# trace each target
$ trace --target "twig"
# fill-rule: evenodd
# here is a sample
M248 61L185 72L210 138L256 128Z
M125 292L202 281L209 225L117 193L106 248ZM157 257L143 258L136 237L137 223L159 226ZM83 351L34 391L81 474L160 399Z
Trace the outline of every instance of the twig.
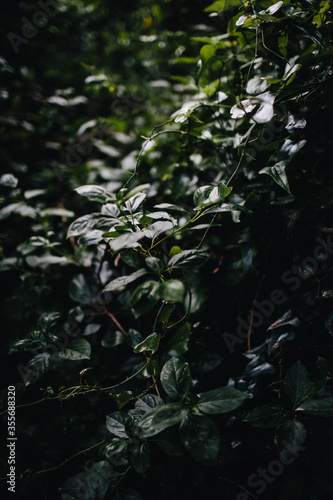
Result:
M109 311L108 310L108 309L104 307L104 310L105 314L109 316L112 320L118 327L125 336L128 336L128 334L120 324L113 314Z

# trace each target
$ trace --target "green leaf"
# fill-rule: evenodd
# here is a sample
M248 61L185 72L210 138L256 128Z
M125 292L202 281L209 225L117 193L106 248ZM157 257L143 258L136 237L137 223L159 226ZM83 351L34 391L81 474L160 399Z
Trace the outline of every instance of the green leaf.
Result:
M81 217L80 217L70 224L67 233L67 238L78 236L87 232L94 227L101 217L101 213L90 213L92 214L87 214Z
M222 387L200 394L199 397L199 401L196 405L201 412L209 414L213 414L226 413L234 410L240 406L247 398L248 396L242 392L231 387Z
M140 257L138 253L135 250L131 249L123 249L121 252L121 259L128 265L135 268L138 268L140 264Z
M117 252L123 249L128 248L133 248L137 246L137 242L144 238L146 236L145 231L137 231L139 232L130 233L128 232L117 237L111 240L110 245L112 251Z
M171 257L171 258L168 262L168 267L173 268L178 268L183 269L197 267L203 265L209 256L205 251L201 250L185 250L178 253Z
M277 431L275 438L275 441L280 452L281 453L284 449L284 457L289 458L293 456L292 451L296 452L304 443L306 439L307 434L305 426L297 419L292 419L280 426Z
M148 469L150 465L150 453L149 446L147 442L146 442L139 444L134 450L131 456L131 461L134 468L137 472L144 475L145 473Z
M204 415L191 413L183 420L180 426L179 431L182 442L185 448L195 457L199 459L210 460L216 460L218 454L220 442L218 429L212 420L208 417Z
M193 198L194 205L198 207L205 200L207 200L213 188L213 186L205 185L207 186L202 186L197 189L194 193Z
M117 411L106 416L106 426L108 431L114 435L120 438L127 438L128 436L126 428L130 425L133 421L132 417L123 412Z
M104 188L100 186L96 185L85 185L74 189L79 195L87 197L89 200L98 202L102 203L106 203L111 202L117 200L114 194L109 192Z
M154 354L157 350L159 345L160 339L159 333L153 332L140 343L135 346L133 350L136 353L144 352L146 351L150 351Z
M69 294L72 299L78 303L87 304L91 303L97 300L98 292L98 287L92 276L86 276L81 273L74 277L70 283L69 288Z
M182 421L186 417L190 410L180 403L170 403L163 406L152 409L145 414L138 425L138 429L140 437L149 437L157 434L165 429L174 425Z
M169 396L174 399L181 399L187 394L190 389L192 380L189 368L184 362L177 358L173 357L163 366L160 377L163 388L168 395Z
M171 302L178 302L182 303L183 301L185 291L185 287L181 280L174 279L170 279L172 280L165 281L158 286L157 293L158 297L164 300Z
M270 176L275 182L287 192L291 194L287 176L285 170L286 170L287 162L285 161L280 161L273 166L271 167L266 167L259 171L259 174L266 174Z
M48 313L43 313L39 318L37 324L37 329L41 331L42 333L46 334L55 329L56 328L60 318L60 313L58 312L46 312Z
M140 316L150 310L158 301L158 297L156 296L156 292L160 283L153 281L146 281L137 287L133 293L130 299L130 305L132 309L133 313L136 318Z
M123 440L125 439L117 437L112 439L101 448L101 455L112 463L116 461L117 465L128 464L126 457L126 452L128 445L128 440Z
M102 292L113 291L120 291L124 289L128 284L133 282L138 279L142 276L146 274L147 274L147 270L143 268L142 268L129 275L116 278L106 285Z
M230 194L233 188L231 187L227 187L224 183L220 183L219 185L214 187L212 186L204 186L196 190L194 194L194 202L196 206L196 210L201 209L216 203L219 203Z
M113 398L116 402L119 410L128 403L131 399L133 395L132 391L124 391L118 394L112 394Z
M215 54L215 48L211 45L205 45L201 48L200 53L200 57L204 65L205 64L209 61L209 60L213 58Z
M157 407L163 406L164 404L163 400L155 394L145 394L135 402L135 408L145 412Z
M179 356L187 352L188 348L188 344L190 335L190 323L186 323L181 326L170 340L167 345L167 351L169 355L174 356Z
M18 367L19 372L23 379L25 386L28 386L34 383L40 379L44 373L48 370L50 362L50 354L45 352L35 355L22 370Z
M182 207L178 205L167 203L160 203L162 204L155 205L154 208L161 209L172 210L180 212L186 212L186 210Z
M300 407L297 407L295 411L302 412L306 413L307 415L325 417L329 417L333 416L333 396L325 396L312 399L308 399L302 403Z
M91 347L88 341L84 339L74 339L69 343L68 347L58 352L59 357L69 360L75 360L90 359L91 353Z
M298 404L304 397L305 392L310 385L311 381L310 377L306 368L300 360L299 360L291 366L288 370L284 382L284 386L287 394L291 400L294 404Z
M150 188L151 186L151 185L147 183L148 184L139 185L129 191L122 199L122 201L126 201L128 200L137 194L140 193L145 190Z
M277 427L284 422L288 414L286 409L279 405L273 404L269 404L256 408L247 415L243 420L249 424L256 427L267 428L273 428Z
M322 375L330 379L333 378L333 368L332 364L325 358L320 356L317 359L317 365L319 370Z
M145 259L145 263L150 270L159 275L163 272L166 266L163 260L159 258L151 256L150 256Z

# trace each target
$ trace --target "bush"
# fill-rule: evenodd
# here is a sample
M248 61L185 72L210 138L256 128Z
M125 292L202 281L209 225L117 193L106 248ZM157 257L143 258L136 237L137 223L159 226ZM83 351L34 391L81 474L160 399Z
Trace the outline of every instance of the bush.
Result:
M2 275L6 288L1 314L7 333L1 359L10 362L2 395L4 423L16 414L16 454L13 469L9 469L8 449L3 451L3 482L10 470L18 497L82 499L202 498L209 486L212 497L235 498L320 499L332 496L329 455L332 440L332 296L330 274L332 267L332 176L330 171L332 92L331 4L327 1L292 2L219 0L203 9L201 2L123 2L114 8L102 0L88 2L59 0L45 23L40 22L34 6L23 3L7 12L6 48L0 61L3 80L1 121L5 172L1 177ZM16 411L8 400L8 390L15 395Z

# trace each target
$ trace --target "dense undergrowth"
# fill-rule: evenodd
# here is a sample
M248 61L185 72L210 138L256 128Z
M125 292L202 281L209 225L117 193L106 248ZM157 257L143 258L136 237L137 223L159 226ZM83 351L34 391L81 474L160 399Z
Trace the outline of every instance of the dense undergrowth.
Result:
M209 493L211 498L307 500L332 498L331 462L333 401L332 222L331 123L332 107L332 15L330 1L257 1L219 0L213 3L196 1L123 2L58 0L47 4L19 2L4 9L3 51L0 58L2 161L0 221L3 337L1 361L7 365L1 397L3 423L7 425L7 386L16 386L16 496L53 499L198 499ZM5 431L2 441L2 483L7 494L8 456Z

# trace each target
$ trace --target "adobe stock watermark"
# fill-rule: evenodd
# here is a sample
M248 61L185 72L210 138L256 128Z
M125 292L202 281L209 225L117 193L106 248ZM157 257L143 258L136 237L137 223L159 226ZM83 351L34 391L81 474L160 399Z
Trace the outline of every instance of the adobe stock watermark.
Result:
M284 472L286 466L291 465L299 457L300 453L306 450L306 447L295 444L297 443L292 444L285 441L282 442L283 448L279 455L279 459L273 460L268 464L267 468L258 468L256 472L250 475L247 480L246 487L255 489L254 494L260 495L266 491L268 485L272 484L276 479L279 476ZM236 500L248 500L252 497L247 492L243 492L236 495Z
M25 16L21 18L22 22L21 31L21 35L13 32L8 33L7 37L16 55L19 51L19 47L23 44L26 44L33 38L38 34L39 30L47 25L49 21L49 18L52 18L59 12L60 8L55 0L39 0L37 3L41 10L38 10L35 12L30 20Z
M92 322L97 314L101 313L105 310L105 306L109 304L112 300L112 294L106 291L103 295L99 294L98 301L91 304L88 308L83 311L84 315L84 325L78 321L74 321L68 324L66 331L59 332L55 335L58 337L54 343L48 346L41 346L31 351L34 357L25 365L21 364L17 366L17 369L26 386L39 378L40 366L44 364L48 365L51 355L57 353L67 347L72 337L76 337L82 333L83 327Z
M272 316L275 310L276 306L283 304L287 299L282 289L275 289L270 293L270 297L260 302L256 301L253 309L246 320L240 316L237 317L237 326L236 335L225 331L222 336L228 349L231 354L235 352L235 345L244 343L253 332L253 328L258 328L263 325L264 320ZM296 291L301 286L301 280L307 279L310 270L310 274L314 274L317 270L320 262L327 260L328 257L333 254L333 242L330 234L325 242L320 236L316 240L318 244L314 251L313 255L303 259L300 267L294 265L282 274L281 279L284 284L289 286L292 292Z

